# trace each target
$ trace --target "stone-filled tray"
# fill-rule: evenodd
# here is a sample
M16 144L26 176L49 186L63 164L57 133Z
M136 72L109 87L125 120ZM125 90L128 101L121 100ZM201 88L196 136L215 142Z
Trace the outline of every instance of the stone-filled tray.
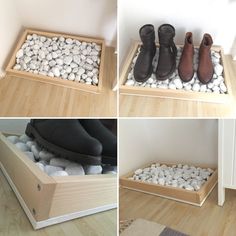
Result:
M6 138L10 135L17 135L15 134L4 134L0 132L0 168L8 181L21 205L30 221L34 229L37 229L92 214L112 209L117 207L117 179L116 174L101 174L77 176L50 176L44 172L15 145Z
M31 29L25 29L18 41L6 69L6 74L19 78L24 78L66 87L94 93L100 93L102 88L105 50L105 44L103 39L93 38L66 34L54 32L49 32ZM24 55L24 61L20 60Z
M219 58L215 58L219 61L221 71L223 69L219 78L215 78L212 80L219 80L214 82L221 83L220 78L224 81L222 87L223 91L214 91L214 93L212 89L207 90L208 86L202 86L202 84L197 81L196 72L191 82L185 84L181 82L176 69L175 73L176 77L169 76L171 77L168 80L164 81L157 81L153 73L149 80L145 83L139 83L135 82L132 73L132 68L134 64L141 45L141 42L137 41L133 41L132 46L124 62L120 75L120 82L119 89L121 94L156 97L176 99L197 101L217 103L229 103L232 97L231 86L229 76L227 70L225 66L225 60L223 50L220 46L212 46L212 53L216 53ZM153 62L153 67L156 67L157 63L158 49L159 45L157 43L157 51L155 59ZM180 51L183 46L181 45L176 45L178 49L178 53L177 58L180 58L181 53ZM177 80L174 82L178 82L177 87L173 86L173 80ZM194 80L197 84L194 89L195 91L192 90ZM199 47L195 46L195 56L194 60L196 60L196 51ZM214 86L213 82L211 81L212 88ZM193 65L195 70L197 65ZM165 83L169 80L169 84ZM218 85L220 89L220 84L218 84Z
M217 183L218 176L217 173L217 168L213 168L205 167L198 165L193 166L193 165L176 164L159 162L153 162L140 168L130 172L124 176L120 177L120 183L121 187L141 192L155 195L169 199L186 203L197 206L202 206L204 202L213 189ZM157 180L153 181L149 181L145 179L140 179L137 175L144 173L149 169L153 169L155 172L155 168L158 169L157 164L161 166L164 165L167 169L173 167L177 169L178 165L184 166L189 168L186 170L191 172L191 168L196 168L196 172L202 169L204 176L208 168L211 173L208 175L203 177L202 182L197 188L191 188L183 186L176 186L172 183L166 184ZM192 177L189 177L190 181L192 181Z

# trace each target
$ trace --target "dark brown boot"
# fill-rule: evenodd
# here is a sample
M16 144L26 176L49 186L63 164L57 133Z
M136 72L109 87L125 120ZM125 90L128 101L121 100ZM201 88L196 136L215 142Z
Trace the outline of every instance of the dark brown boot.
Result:
M175 71L176 67L176 58L177 50L173 40L175 35L175 30L173 26L169 24L164 24L159 27L158 32L160 48L159 49L159 55L157 68L156 72L156 76L158 80L164 80L166 79Z
M211 57L211 50L210 50L213 43L212 36L211 38L210 34L204 34L199 50L199 63L197 73L199 79L203 84L207 84L212 78L213 76L214 70Z
M136 81L140 82L144 82L149 79L153 71L152 66L153 57L155 56L156 50L155 39L155 35L154 26L150 24L149 24L142 26L139 31L140 37L143 43L135 65L134 68L134 77Z
M187 32L185 38L185 42L180 60L178 68L178 73L180 77L183 82L187 82L191 80L192 79L194 74L193 61L194 50L193 43L192 34L191 32Z

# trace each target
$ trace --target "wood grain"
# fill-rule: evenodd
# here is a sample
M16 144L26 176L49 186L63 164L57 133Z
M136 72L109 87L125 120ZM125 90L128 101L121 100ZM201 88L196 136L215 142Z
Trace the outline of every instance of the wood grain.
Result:
M94 94L44 83L26 79L21 79L10 77L6 77L0 81L0 116L15 117L29 117L33 116L40 117L86 117L116 117L117 111L117 92L112 91L112 85L116 77L116 56L114 53L114 48L108 47L105 51L105 60L103 88L100 94Z
M159 223L193 236L234 236L235 232L236 216L235 217L236 207L236 190L227 190L227 198L224 207L217 206L217 186L201 208L158 197L120 188L120 202L119 206L120 214L120 220L141 218Z
M81 211L98 207L105 205L113 204L117 203L117 181L116 176L112 175L95 175L93 176L78 176L70 178L70 175L68 178L62 177L53 177L56 183L56 187L54 195L53 194L52 204L50 208L49 218L57 216Z
M49 214L50 208L52 201L56 183L52 178L48 176L44 173L30 160L19 150L11 143L0 133L0 161L4 168L7 172L17 189L20 194L24 200L28 208L34 216L37 222L39 221L47 219ZM38 185L41 188L38 191Z
M89 235L98 236L102 235L105 236L116 235L117 217L117 210L111 210L74 220L55 225L35 231L34 231L32 227L14 194L0 170L0 235L4 235L13 236L17 235L20 236L39 236L72 235L85 236Z
M227 70L227 77L229 78L228 82L231 86L232 96L231 102L226 104L218 104L196 101L188 101L164 98L137 96L128 95L120 94L119 99L119 115L122 117L148 117L146 116L153 117L220 117L235 117L236 113L236 62L232 60L232 56L226 55L224 58L224 65Z

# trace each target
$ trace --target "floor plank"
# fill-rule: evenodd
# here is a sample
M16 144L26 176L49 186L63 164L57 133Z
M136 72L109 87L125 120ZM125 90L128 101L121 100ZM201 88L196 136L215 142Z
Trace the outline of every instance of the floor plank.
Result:
M102 90L101 94L96 94L62 87L21 78L6 77L0 81L0 116L4 116L9 117L13 116L22 117L46 117L44 116L52 117L65 116L70 117L74 116L87 117L116 117L117 111L117 96L116 92L112 91L112 85L116 77L116 56L114 53L115 48L107 47L105 51L105 62L103 90Z
M20 205L14 193L8 184L2 172L0 170L0 235L7 236L48 236L62 236L66 235L77 236L109 236L116 235L117 217L117 210L111 210L78 219L73 220L41 229L34 231L28 219Z
M155 196L121 188L120 191L120 203L119 207L120 211L120 220L143 218L152 221L159 223L193 236L235 236L236 214L236 190L226 190L226 201L223 207L217 206L217 186L215 188L202 207L198 207L178 202Z

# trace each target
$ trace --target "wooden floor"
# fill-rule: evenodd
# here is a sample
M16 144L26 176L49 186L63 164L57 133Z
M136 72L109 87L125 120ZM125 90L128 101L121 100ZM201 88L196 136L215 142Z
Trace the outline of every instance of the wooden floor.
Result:
M0 116L10 117L11 116L37 117L50 116L54 117L58 116L62 116L99 117L116 117L117 111L117 93L112 91L112 85L116 77L116 56L114 53L114 48L107 47L105 51L105 62L103 90L102 90L101 94L95 94L48 84L43 83L26 79L6 77L0 81Z
M138 117L146 117L150 116L155 117L236 117L236 61L232 61L232 56L226 56L226 66L229 72L229 75L231 80L232 88L234 94L233 103L228 105L222 104L218 104L199 102L187 101L181 100L167 99L152 97L147 97L126 95L122 94L120 96L120 116L125 117Z
M236 236L236 190L226 190L226 201L223 207L219 207L217 204L217 186L213 191L202 207L197 207L185 204L151 195L125 189L120 189L120 220L142 218L159 223L193 236Z
M61 236L65 235L74 236L109 236L116 235L117 217L117 210L112 210L96 214L78 219L59 224L38 230L34 231L28 219L15 196L12 190L8 184L1 171L0 172L0 235L7 236L35 236L33 235L40 236Z

